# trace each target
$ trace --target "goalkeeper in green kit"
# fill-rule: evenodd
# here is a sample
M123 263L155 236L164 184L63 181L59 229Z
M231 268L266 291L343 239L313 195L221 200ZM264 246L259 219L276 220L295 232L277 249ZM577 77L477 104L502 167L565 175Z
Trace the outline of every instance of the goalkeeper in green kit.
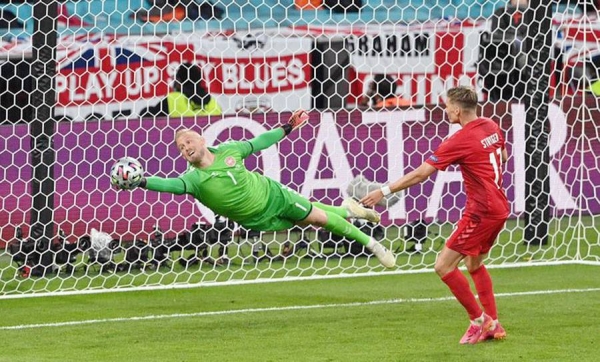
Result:
M142 177L136 182L128 182L126 186L114 183L118 187L129 189L139 187L154 191L167 192L178 195L189 194L216 213L236 222L245 228L260 231L278 231L288 229L295 225L305 226L310 225L322 227L335 234L359 242L372 252L385 267L390 268L395 267L395 258L392 252L387 249L377 241L364 233L346 219L357 218L379 223L381 217L374 210L365 208L353 199L346 199L340 207L332 206L310 201L302 195L263 175L247 170L242 160L254 153L259 152L277 143L292 131L303 125L308 119L306 112L299 110L292 114L288 123L279 128L268 131L248 141L231 141L222 143L215 147L208 147L203 137L198 132L188 129L178 130L175 135L175 143L182 156L190 165L186 173L177 178Z

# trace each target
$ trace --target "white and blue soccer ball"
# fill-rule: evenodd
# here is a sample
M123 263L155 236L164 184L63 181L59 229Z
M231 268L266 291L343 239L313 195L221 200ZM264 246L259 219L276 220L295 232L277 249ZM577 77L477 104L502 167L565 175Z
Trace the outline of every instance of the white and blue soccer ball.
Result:
M121 189L132 189L138 186L142 180L144 175L144 170L142 165L138 160L131 157L123 157L115 162L110 171L111 183L114 187Z

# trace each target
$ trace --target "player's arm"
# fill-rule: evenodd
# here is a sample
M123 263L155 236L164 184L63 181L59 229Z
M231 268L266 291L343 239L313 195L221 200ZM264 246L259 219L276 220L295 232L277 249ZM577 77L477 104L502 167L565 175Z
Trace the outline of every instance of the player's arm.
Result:
M425 180L438 169L426 162L425 162L416 169L403 176L397 180L377 190L373 190L360 200L360 203L367 207L372 207L380 201L383 197L403 190L416 184L420 183Z
M391 193L395 193L403 190L409 187L422 182L425 180L437 170L435 167L428 163L424 162L416 169L410 172L394 182L388 185ZM387 190L383 190L387 192ZM375 190L378 191L382 190Z
M187 188L185 182L180 178L164 178L152 176L143 179L140 184L139 187L154 191L171 193L177 195L182 195L187 193Z
M503 148L502 151L501 156L502 164L505 164L508 158L508 156L506 148Z
M288 122L281 127L268 131L248 141L252 147L251 153L255 153L263 150L271 146L280 141L294 130L299 128L306 123L309 117L305 111L301 110L298 110L293 113Z
M275 128L249 140L248 141L252 149L250 153L255 153L265 149L275 144L285 137L285 133L282 127L278 128Z

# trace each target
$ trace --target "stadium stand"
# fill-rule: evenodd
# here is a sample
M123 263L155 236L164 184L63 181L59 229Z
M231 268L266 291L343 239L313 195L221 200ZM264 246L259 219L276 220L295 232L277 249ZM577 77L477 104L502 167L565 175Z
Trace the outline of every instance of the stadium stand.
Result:
M112 34L121 34L138 35L229 29L237 31L241 30L310 24L314 25L323 24L352 23L362 24L369 23L407 23L417 21L429 21L433 19L454 18L462 19L467 18L489 17L497 7L505 2L501 0L486 1L482 0L469 1L465 0L418 0L406 1L379 0L365 1L360 13L335 13L323 8L319 10L302 10L295 7L292 0L279 1L275 0L252 0L248 1L222 0L213 2L226 9L226 15L222 20L169 22L150 24L131 21L132 9L148 8L149 4L143 0L120 1L112 0L92 0L90 1L65 1L63 14L65 18L61 23L64 32L104 32ZM0 7L15 14L19 20L25 24L25 28L0 29L5 35L26 36L33 31L32 4L6 1Z

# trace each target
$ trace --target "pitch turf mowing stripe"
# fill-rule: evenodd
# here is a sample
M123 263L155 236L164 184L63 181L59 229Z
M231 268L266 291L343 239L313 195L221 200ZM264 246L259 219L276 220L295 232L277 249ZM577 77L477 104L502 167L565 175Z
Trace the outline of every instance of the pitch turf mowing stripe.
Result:
M311 309L360 307L374 305L417 303L453 301L455 297L447 296L449 297L431 298L407 298L384 300L379 300L368 302L345 303L337 304L322 304L303 306L273 307L267 308L251 308L235 310L227 310L206 312L143 316L137 317L117 318L97 319L77 321L37 324L29 324L0 327L0 330L18 330L53 327L75 326L104 323L154 320L196 317L250 313L257 313L279 311L306 310ZM496 293L497 298L526 296L577 293L599 292L600 288L586 288L584 289L569 289L547 290L531 291L507 293Z

